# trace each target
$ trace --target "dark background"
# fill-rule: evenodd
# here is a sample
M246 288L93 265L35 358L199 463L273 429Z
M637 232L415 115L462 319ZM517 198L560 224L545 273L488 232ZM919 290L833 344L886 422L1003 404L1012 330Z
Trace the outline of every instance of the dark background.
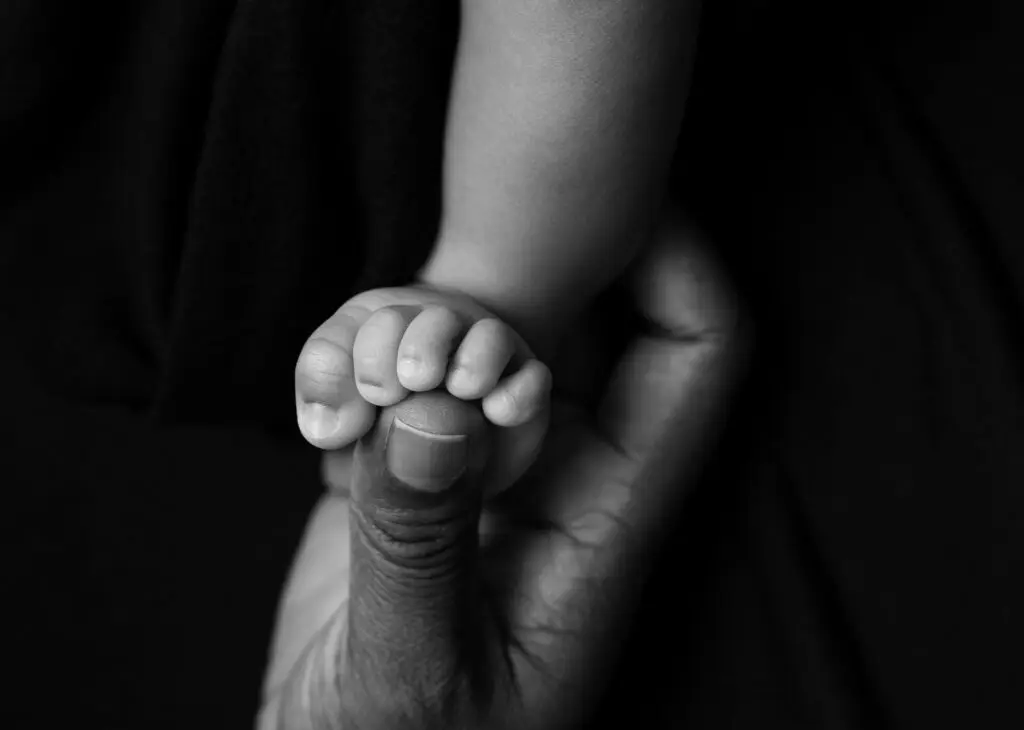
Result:
M437 222L441 134L457 21L457 2L298 0L115 0L99 5L57 0L0 0L0 280L4 406L0 470L14 542L9 554L11 715L39 728L92 723L105 728L250 726L277 594L309 508L319 493L316 452L296 434L291 387L293 362L307 333L356 290L405 281L426 257ZM621 675L602 715L611 723L694 728L1024 727L1021 705L1024 595L1024 127L1020 3L905 0L866 2L708 0L673 189L720 246L756 325L759 349L722 444L658 566Z

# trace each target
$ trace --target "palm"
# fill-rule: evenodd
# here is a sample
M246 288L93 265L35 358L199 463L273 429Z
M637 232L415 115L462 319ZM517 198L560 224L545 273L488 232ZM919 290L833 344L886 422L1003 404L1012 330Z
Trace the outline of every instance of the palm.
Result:
M509 727L541 727L565 708L580 704L597 678L590 673L594 667L607 666L597 654L611 647L608 620L596 622L595 597L628 594L627 575L609 566L600 548L609 531L620 528L621 494L616 495L614 474L624 474L627 466L623 455L598 435L598 431L580 409L564 403L556 405L555 419L540 460L523 481L486 507L481 523L480 582L492 629L485 638L496 643L490 656L502 659L490 668L511 690L512 703L494 716L503 718Z
M729 309L707 309L705 279L695 279L693 250L669 241L638 274L650 285L639 298L644 314L663 328L658 334L635 337L609 382L600 384L600 409L593 413L584 408L585 397L556 400L543 451L531 470L510 489L488 503L480 516L477 548L459 547L458 590L432 606L442 595L413 575L418 591L433 592L411 612L381 602L366 579L367 566L378 561L358 538L359 554L354 560L350 538L367 528L350 524L350 503L344 489L351 476L352 454L348 451L325 453L325 477L335 490L316 509L283 599L273 659L268 675L269 698L294 696L294 692L277 693L289 672L312 666L342 673L326 686L352 689L355 710L368 726L394 726L396 689L417 702L432 698L450 723L486 728L566 726L603 685L601 673L608 671L638 582L644 578L645 552L665 533L665 517L678 509L679 486L698 458L739 362ZM320 698L307 708L321 717L336 717L339 704ZM354 647L361 668L347 676L344 647ZM384 625L367 612L367 600L386 615ZM458 532L472 542L474 516ZM361 497L352 506L359 520L365 520ZM345 636L352 619L359 625L352 637ZM302 661L302 647L313 647ZM425 620L419 611L435 612Z
M487 642L487 681L497 689L495 700L505 706L494 715L509 719L511 727L533 727L527 720L534 716L550 717L552 708L561 707L565 695L585 687L586 651L601 647L599 641L588 641L598 627L586 625L582 613L587 606L580 588L583 581L593 581L592 563L600 558L593 546L603 531L615 528L617 511L609 477L625 470L624 456L603 439L580 407L558 402L545 448L533 470L518 484L485 507L480 526L479 574L484 618L472 642ZM349 516L346 495L326 500L320 507L283 599L275 654L297 659L301 648L333 621L346 621L350 569ZM348 454L332 454L335 472L348 473ZM578 485L578 495L548 488L555 483ZM566 499L585 495L591 499L567 512ZM620 594L623 589L610 586L606 589ZM282 679L284 671L270 672ZM525 724L512 722L518 716Z

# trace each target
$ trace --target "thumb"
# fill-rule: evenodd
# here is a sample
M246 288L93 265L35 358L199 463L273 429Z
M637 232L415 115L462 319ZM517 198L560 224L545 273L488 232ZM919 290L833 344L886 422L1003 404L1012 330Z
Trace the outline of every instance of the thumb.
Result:
M473 607L479 518L482 498L479 479L487 452L485 422L479 409L439 391L412 395L396 406L383 410L376 427L356 445L351 486L351 566L346 673L370 693L369 706L388 716L442 712L472 656L468 652L481 645L471 621L480 614Z

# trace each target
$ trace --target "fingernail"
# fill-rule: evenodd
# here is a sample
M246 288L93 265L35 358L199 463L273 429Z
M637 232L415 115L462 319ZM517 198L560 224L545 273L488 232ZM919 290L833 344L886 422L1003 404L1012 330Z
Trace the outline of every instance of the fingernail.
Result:
M318 441L329 437L336 433L340 424L340 412L336 409L332 408L321 403L300 403L298 414L299 427L308 438Z
M432 492L440 492L452 486L465 472L468 462L468 436L435 434L410 426L396 417L393 421L386 445L386 465L393 476L414 489Z

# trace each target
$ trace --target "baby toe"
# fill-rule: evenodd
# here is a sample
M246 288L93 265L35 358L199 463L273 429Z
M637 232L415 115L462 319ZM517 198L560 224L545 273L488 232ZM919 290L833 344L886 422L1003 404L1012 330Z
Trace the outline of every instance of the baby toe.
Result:
M466 400L482 398L494 389L515 353L515 341L511 330L502 321L487 317L476 322L465 335L452 361L446 381L446 387L452 395Z
M313 445L325 449L337 449L356 440L368 430L373 421L376 409L361 398L353 383L353 366L351 354L338 344L322 337L312 337L305 345L297 361L295 373L295 392L298 426L304 437Z
M408 326L398 348L397 373L399 383L407 390L421 392L431 390L439 386L444 379L451 353L463 327L461 318L449 308L440 306L429 306L418 314Z
M548 408L552 380L550 370L539 360L528 360L523 367L502 381L489 393L483 399L482 406L485 416L496 425L504 427L513 427L521 425L535 418Z
M396 370L396 360L400 342L409 322L408 316L398 308L385 307L373 313L362 326L356 336L353 348L353 363L356 386L361 396L368 402L377 406L387 406L395 404L404 398L408 391L400 383Z

